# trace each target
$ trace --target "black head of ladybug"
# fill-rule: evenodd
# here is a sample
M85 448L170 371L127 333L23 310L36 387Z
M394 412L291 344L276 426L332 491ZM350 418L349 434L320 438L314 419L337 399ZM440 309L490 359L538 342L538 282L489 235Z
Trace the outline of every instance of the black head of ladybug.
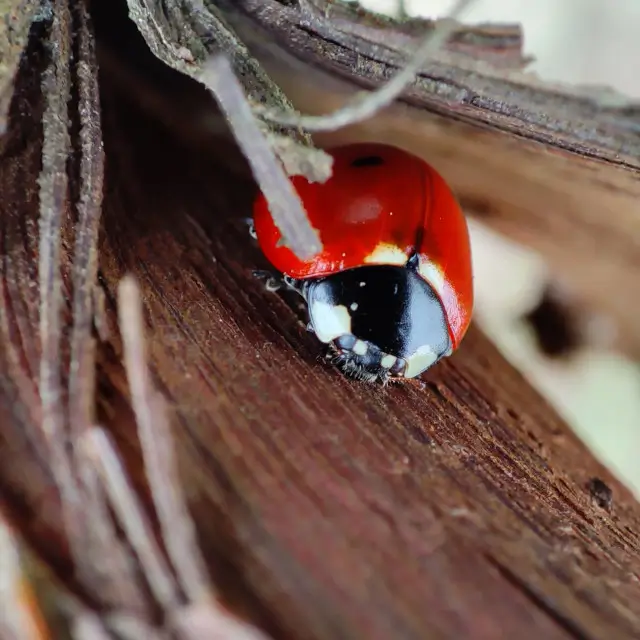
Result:
M407 266L369 265L346 270L322 278L306 280L301 291L308 304L311 328L322 342L330 345L335 353L334 361L347 375L364 380L385 380L390 377L413 378L427 369L442 357L449 354L452 346L446 316L439 298L430 285L413 269Z

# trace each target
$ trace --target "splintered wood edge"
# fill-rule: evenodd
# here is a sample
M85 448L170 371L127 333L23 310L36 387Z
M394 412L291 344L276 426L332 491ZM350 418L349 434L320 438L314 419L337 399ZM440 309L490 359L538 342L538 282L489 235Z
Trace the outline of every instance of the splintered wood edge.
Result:
M640 301L624 294L635 289L640 265L640 179L640 105L612 92L545 83L533 73L503 68L459 54L443 51L422 73L399 102L367 121L330 134L315 135L320 146L364 139L394 144L424 157L442 172L457 193L467 212L497 231L543 254L553 273L572 292L571 304L580 309L582 339L596 346L619 350L640 359ZM318 115L346 104L357 88L378 86L397 69L403 49L394 49L394 39L384 40L391 27L367 30L366 39L344 19L338 37L331 38L293 9L276 10L274 0L263 3L245 0L230 14L240 32L248 35L253 52L301 112ZM594 317L608 318L615 329L601 333L592 331ZM389 49L396 53L391 64Z

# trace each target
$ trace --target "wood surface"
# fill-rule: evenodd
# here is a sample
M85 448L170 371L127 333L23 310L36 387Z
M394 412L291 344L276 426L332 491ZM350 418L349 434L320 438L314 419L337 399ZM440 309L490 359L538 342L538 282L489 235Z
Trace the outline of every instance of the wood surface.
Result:
M209 134L206 146L155 115L106 63L100 80L106 171L99 248L96 318L96 420L112 434L140 497L151 511L117 322L116 293L121 277L132 272L142 289L152 380L167 400L182 484L211 577L225 603L276 639L572 638L625 640L640 637L640 507L628 490L604 469L544 400L473 325L459 352L424 376L424 387L402 384L383 387L349 381L323 360L318 341L305 330L306 318L297 299L267 292L250 270L266 266L245 225L256 186L229 135ZM20 72L0 161L1 315L0 360L0 493L3 511L43 561L87 608L103 613L110 602L134 614L139 604L122 594L109 594L74 569L73 545L64 532L60 498L53 486L51 460L30 436L42 425L42 406L36 392L41 345L38 332L37 235L39 212L37 182L42 163L41 72L47 58L34 38ZM70 188L65 198L62 232L64 364L69 360L75 208L71 204L79 187L76 154L69 159ZM202 92L149 61L158 90L205 105ZM97 556L94 562L108 571L113 558ZM588 161L564 159L568 167Z

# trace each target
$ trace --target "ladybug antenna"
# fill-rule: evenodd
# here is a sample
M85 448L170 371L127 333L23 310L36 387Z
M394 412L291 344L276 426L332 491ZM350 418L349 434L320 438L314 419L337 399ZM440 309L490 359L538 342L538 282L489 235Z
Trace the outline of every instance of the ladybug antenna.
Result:
M419 255L417 251L415 251L409 258L406 264L407 268L414 270L417 270L419 266Z

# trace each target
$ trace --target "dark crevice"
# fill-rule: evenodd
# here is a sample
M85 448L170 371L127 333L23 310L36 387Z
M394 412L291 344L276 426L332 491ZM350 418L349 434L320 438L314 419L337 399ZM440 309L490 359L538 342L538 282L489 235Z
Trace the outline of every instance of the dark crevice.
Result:
M532 586L524 581L490 554L484 553L484 557L499 573L502 577L521 593L538 609L550 618L571 636L577 640L597 640L597 636L589 633L581 626L560 611L556 609L549 599L535 590Z

